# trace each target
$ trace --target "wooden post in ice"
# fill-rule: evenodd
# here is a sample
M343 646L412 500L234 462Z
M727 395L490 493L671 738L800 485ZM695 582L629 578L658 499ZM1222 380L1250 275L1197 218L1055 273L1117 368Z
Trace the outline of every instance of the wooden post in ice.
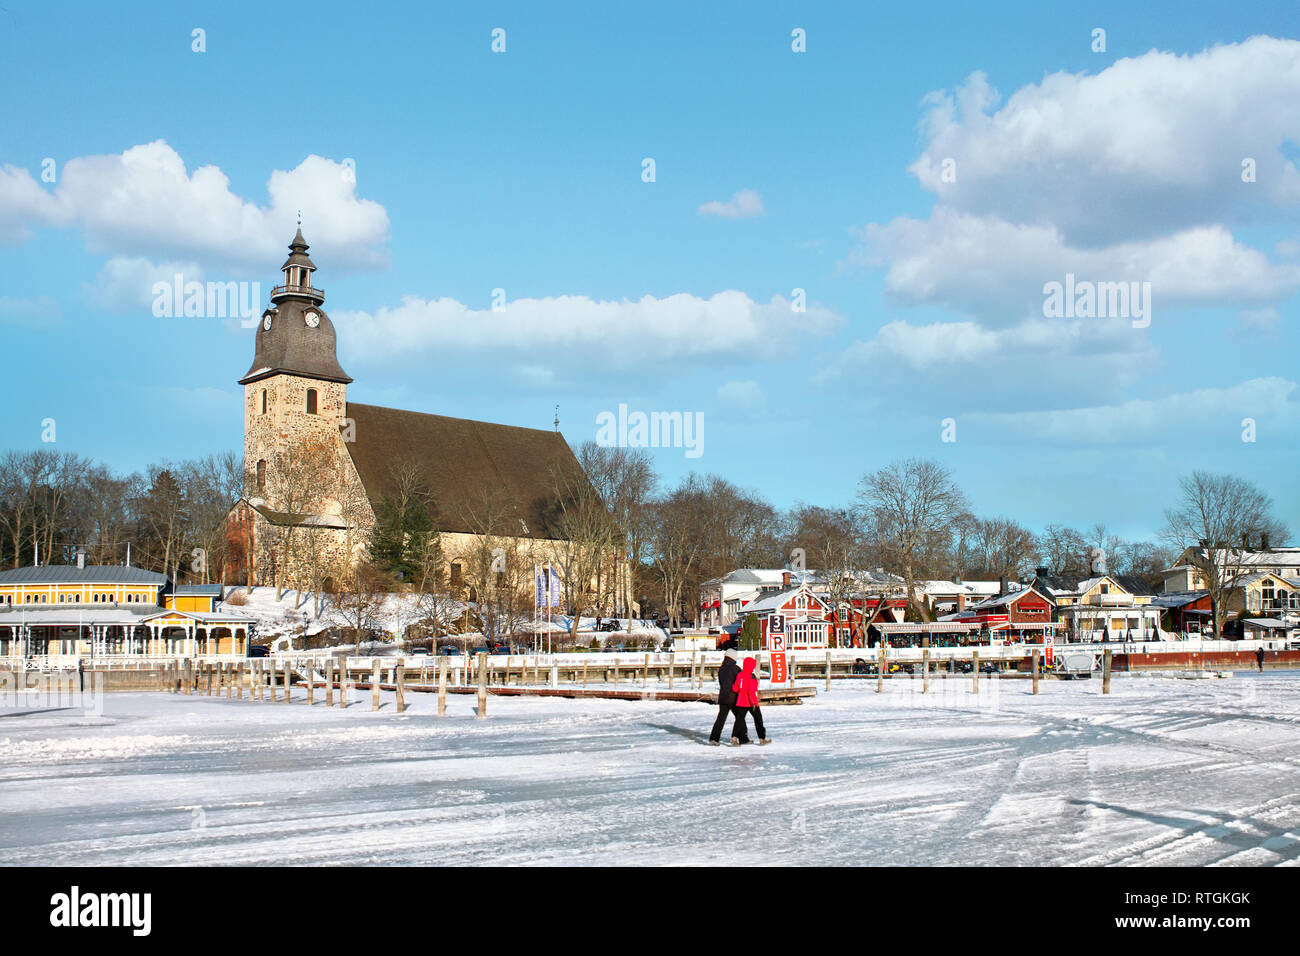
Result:
M1033 649L1031 655L1032 693L1036 696L1039 692L1039 649Z
M184 691L185 695L191 695L193 691L193 662L189 659L185 659L184 664L183 678L184 684Z
M584 658L582 675L583 673L583 687L586 688L588 683L588 667L589 661Z
M929 648L925 648L922 653L923 680L922 693L928 693L930 677L930 652Z
M616 654L613 663L613 681L614 685L618 685L618 660Z
M381 665L378 658L373 658L372 663L371 685L372 691L372 712L377 711L380 707L380 689Z
M284 662L283 675L284 702L289 703L291 699L291 687L292 681L291 662L286 658Z
M404 661L400 660L395 669L396 703L396 711L400 714L405 711L404 686Z
M650 655L647 653L644 658L643 671L643 678L642 683L643 687L647 686L648 680L648 673L649 669Z
M245 666L243 661L235 665L236 699L243 701L244 691L244 682Z
M670 652L669 657L668 684L669 690L672 690L673 685L675 666L675 652Z
M979 691L979 654L978 650L972 650L972 692L977 695Z
M324 667L326 702L327 708L333 706L334 698L333 683L334 661L332 656L326 659Z
M440 662L439 671L438 694L438 701L437 712L438 716L444 716L446 709L447 679L448 661L445 655Z
M486 717L486 701L487 653L479 653L477 663L478 678L477 697L478 703L476 717L481 718Z
M347 658L345 657L340 661L339 700L339 705L340 709L346 709L348 705L348 687L347 682L349 677Z
M887 666L886 647L885 642L882 637L879 644L878 653L878 670L877 693L883 692L883 680Z
M1102 687L1102 694L1110 694L1111 667L1112 661L1112 649L1106 648L1103 652L1102 674L1103 678Z

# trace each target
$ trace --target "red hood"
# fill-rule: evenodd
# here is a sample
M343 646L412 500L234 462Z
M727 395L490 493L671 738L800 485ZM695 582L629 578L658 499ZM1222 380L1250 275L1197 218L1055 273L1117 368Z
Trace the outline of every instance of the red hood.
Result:
M755 658L746 658L744 664L744 672L752 674L755 669L757 662Z

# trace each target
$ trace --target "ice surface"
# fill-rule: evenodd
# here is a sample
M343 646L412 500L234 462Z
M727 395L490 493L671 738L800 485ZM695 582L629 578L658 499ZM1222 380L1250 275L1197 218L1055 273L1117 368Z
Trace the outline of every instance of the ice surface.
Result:
M771 747L706 747L714 710L705 704L489 697L487 719L476 720L474 696L452 696L441 720L432 694L408 693L408 713L396 715L392 693L371 713L369 692L352 692L349 710L306 705L301 687L292 703L160 694L105 694L102 715L19 698L0 712L0 860L7 864L704 864L724 861L802 864L1296 864L1300 857L1300 673L1194 681L1139 677L1114 680L1110 697L1100 695L1100 682L1046 682L1036 698L1025 681L985 680L976 698L968 678L936 679L925 697L917 680L891 680L877 696L874 681L840 681L802 707L765 707Z

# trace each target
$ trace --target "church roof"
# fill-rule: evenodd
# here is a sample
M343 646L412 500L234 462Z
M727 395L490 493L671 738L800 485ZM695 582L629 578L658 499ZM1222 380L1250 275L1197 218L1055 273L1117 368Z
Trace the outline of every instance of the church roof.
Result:
M559 496L556 489L569 482L586 482L586 477L564 438L558 432L490 423L347 402L347 414L355 426L353 441L346 443L369 500L374 508L394 491L394 467L408 461L415 464L431 501L435 526L439 531L535 537L558 537L550 510ZM496 527L485 527L489 515L497 515Z
M238 382L244 385L280 372L329 381L347 383L353 381L339 365L336 355L336 333L329 316L319 307L325 296L322 290L312 288L309 281L305 286L282 286L272 290L272 306L266 310L255 328L255 355L249 370ZM290 246L291 254L285 265L297 264L315 268L306 254L308 247L299 228ZM320 316L316 328L307 324L305 314L310 311ZM269 317L270 329L264 327Z
M279 372L331 381L347 383L353 381L339 365L336 355L336 332L327 314L310 300L290 297L282 300L269 311L272 322L270 330L264 329L262 321L257 324L255 356L248 372L238 382L243 385ZM305 313L309 310L320 314L319 326L312 328L306 324Z

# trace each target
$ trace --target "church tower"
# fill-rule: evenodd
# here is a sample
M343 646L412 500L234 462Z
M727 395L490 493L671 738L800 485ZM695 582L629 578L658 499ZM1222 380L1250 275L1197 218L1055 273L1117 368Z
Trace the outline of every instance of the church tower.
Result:
M293 496L292 502L276 490L284 487L277 472L297 449L315 446L331 449L334 455L348 456L339 434L346 421L348 376L337 362L335 328L323 309L324 291L313 286L314 265L307 254L308 247L299 228L289 248L290 254L282 267L285 282L272 289L269 308L264 312L256 329L255 355L249 370L239 381L245 388L245 495L250 499L264 499L270 508L325 510L322 502Z

